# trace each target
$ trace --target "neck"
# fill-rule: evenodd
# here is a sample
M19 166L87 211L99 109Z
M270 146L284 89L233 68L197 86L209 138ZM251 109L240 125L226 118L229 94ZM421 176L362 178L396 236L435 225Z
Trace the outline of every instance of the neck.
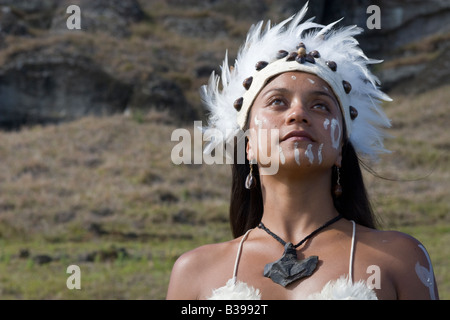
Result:
M338 214L334 206L331 194L331 170L327 173L316 173L300 178L287 176L283 177L276 175L261 175L261 181L263 198L264 212L262 220L264 224L285 241L295 243L308 234Z

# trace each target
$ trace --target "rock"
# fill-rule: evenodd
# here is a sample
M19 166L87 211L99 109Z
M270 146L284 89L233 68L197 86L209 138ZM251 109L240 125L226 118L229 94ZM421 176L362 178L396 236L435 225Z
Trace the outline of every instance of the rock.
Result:
M175 213L172 217L172 222L174 223L185 224L189 224L194 225L196 221L196 218L197 214L195 211L187 209L182 209Z
M176 203L179 201L178 197L174 195L174 194L169 191L161 191L159 197L159 201L167 203Z
M32 258L34 262L38 264L39 265L41 265L49 263L53 261L53 258L51 256L44 254L40 254L42 255L37 255Z
M22 248L24 249L20 249L19 252L19 258L28 258L30 255L29 249L27 248Z
M19 10L27 14L34 14L43 12L54 9L60 0L42 0L38 1L20 0L0 0L0 6L8 6L14 9Z
M174 7L180 7L188 9L197 9L201 12L210 11L235 18L240 19L261 19L267 12L269 8L267 1L241 0L208 0L204 1L192 0L166 0L169 6Z
M16 35L21 36L29 35L28 29L25 22L23 22L20 16L16 13L8 6L0 6L0 34Z
M122 247L120 248L116 248L112 245L110 248L98 250L91 252L82 254L78 256L78 261L89 262L97 262L114 261L118 259L125 259L131 257L126 249Z
M225 50L229 48L229 62L234 60L238 44L241 44L250 25L262 19L278 22L301 9L305 1L291 0L282 1L224 0L174 0L145 2L137 0L46 0L38 1L16 0L0 0L0 125L13 128L26 123L41 123L70 120L86 115L106 115L127 110L167 110L174 120L181 121L197 119L203 115L198 89L207 79L213 70L219 71ZM356 24L364 29L364 33L357 38L369 58L384 59L386 63L373 68L374 73L380 78L383 90L392 89L404 82L413 80L425 72L430 80L418 82L423 89L446 82L448 68L442 67L448 62L442 41L434 41L441 46L419 52L410 48L424 39L450 33L450 2L440 0L420 1L416 0L340 1L317 0L308 2L310 8L306 18L316 17L315 21L325 24L344 18L337 26ZM81 9L81 31L67 30L66 23L68 16L66 10L69 5L78 5ZM366 24L368 16L366 9L373 3L381 8L381 30L368 30ZM418 63L392 63L386 68L387 63L412 56L427 57L428 53L444 58L423 60ZM189 48L190 40L196 45L204 41L198 48ZM313 63L314 59L307 55L306 61ZM436 70L431 75L427 70Z
M206 38L210 38L227 37L229 33L227 26L227 21L224 17L220 16L196 17L183 17L169 16L164 19L163 24L165 28L179 35L183 35L191 37Z
M0 0L0 6L8 7L16 14L21 18L23 23L27 25L27 29L29 27L43 29L47 29L50 27L54 12L57 6L59 0L45 0L39 1L17 0Z
M105 32L117 37L125 37L130 35L129 26L133 23L142 21L146 16L137 0L98 0L94 1L88 0L66 0L58 2L58 8L55 13L51 26L51 30L56 33L62 33L73 32L73 30L68 30L66 23L69 14L66 13L67 7L71 5L79 5L81 13L81 29L85 32Z
M24 124L47 123L58 122L76 119L88 115L94 115L98 116L115 114L124 111L131 93L131 87L108 74L86 57L78 56L45 56L35 52L33 55L18 56L0 70L0 126L8 128L16 128Z
M142 83L136 85L131 98L129 104L132 109L148 110L151 109L170 112L170 117L174 122L178 122L196 118L197 114L193 108L187 101L181 88L174 82L163 78L156 75L152 75Z

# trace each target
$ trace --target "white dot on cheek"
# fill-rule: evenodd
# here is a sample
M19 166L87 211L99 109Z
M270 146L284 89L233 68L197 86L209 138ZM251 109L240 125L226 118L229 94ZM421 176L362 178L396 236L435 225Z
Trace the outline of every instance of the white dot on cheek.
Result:
M292 75L291 78L292 80L296 80L296 76Z

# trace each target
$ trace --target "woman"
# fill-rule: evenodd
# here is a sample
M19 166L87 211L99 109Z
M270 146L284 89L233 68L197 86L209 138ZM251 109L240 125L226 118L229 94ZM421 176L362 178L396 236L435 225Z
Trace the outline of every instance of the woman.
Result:
M204 102L211 112L210 127L216 130L205 152L209 152L222 143L232 143L245 137L245 164L238 161L240 143L235 143L230 218L235 239L224 243L205 245L182 255L174 265L167 295L167 299L438 299L438 294L430 259L424 247L414 238L398 232L377 230L362 178L359 158L374 158L384 151L382 128L390 125L380 106L382 100L391 100L378 89L376 79L366 66L378 62L368 59L358 47L354 36L362 31L354 26L337 30L333 29L334 23L325 27L309 20L300 24L307 10L306 5L299 14L273 27L268 26L262 31L262 22L252 27L233 67L229 68L226 58L222 67L222 88L218 88L220 79L213 74L203 93ZM219 136L225 137L225 141L220 141Z

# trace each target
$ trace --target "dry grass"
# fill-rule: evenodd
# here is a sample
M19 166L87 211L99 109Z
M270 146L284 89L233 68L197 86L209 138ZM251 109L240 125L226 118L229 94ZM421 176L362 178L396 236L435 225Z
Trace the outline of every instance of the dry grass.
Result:
M176 142L170 142L171 133L176 127L171 120L172 115L134 110L131 116L118 115L106 118L89 117L65 124L25 128L18 132L0 132L0 299L164 299L172 264L180 254L202 244L231 239L227 217L230 182L228 165L174 165L169 157ZM392 152L372 167L380 175L395 181L379 179L365 172L366 183L376 210L382 220L384 229L396 229L409 233L424 243L433 260L441 297L450 300L450 273L448 267L450 240L450 201L447 193L450 188L450 138L448 129L449 117L450 85L413 96L393 95L395 102L386 105L386 111L393 120L392 134L396 137L386 142ZM213 14L203 9L175 10L164 1L141 2L150 19L130 26L131 37L118 39L109 34L41 34L36 38L5 37L8 47L0 52L0 64L3 65L17 55L33 58L33 51L48 56L66 55L88 57L107 71L128 82L144 81L156 70L183 88L189 102L195 107L199 105L198 87L206 82L206 75L198 76L195 71L201 67L217 67L222 60L225 48L235 53L249 26L247 19L235 20L224 14L221 18L229 37L207 39L180 34L164 25L164 19L169 16L190 19L206 17ZM391 62L391 66L434 60L439 41L449 39L447 34L430 38L402 49L413 53L408 57ZM69 264L78 264L82 271L82 291L72 291L66 288L66 269ZM38 262L38 255L48 255L53 261L42 265ZM127 255L120 255L118 248L125 248ZM193 124L186 126L192 132ZM93 261L85 258L94 255Z
M25 128L19 132L4 132L0 134L0 191L0 274L4 274L0 282L0 294L2 298L75 299L163 299L173 261L182 253L199 245L231 238L227 217L229 190L229 167L225 165L173 165L170 157L172 148L177 142L170 141L171 133L176 127L167 115L152 112L148 114L121 115L105 118L86 118L70 123L40 127ZM381 175L398 181L383 180L366 173L367 185L377 212L382 217L384 229L396 229L410 233L424 243L432 257L442 298L450 298L450 277L447 265L449 254L449 156L448 115L449 87L443 87L414 97L394 96L395 102L385 107L389 115L394 120L391 132L396 137L387 142L388 148L394 151L372 167ZM66 267L72 263L80 265L83 271L83 290L74 293L65 287ZM128 254L124 258L119 255L107 260L100 258L90 262L82 258L90 253L124 247ZM54 261L41 265L37 262L36 255L49 255ZM20 258L20 251L29 249L29 256ZM193 125L186 125L187 130L193 130Z
M119 115L107 118L85 118L71 123L23 129L19 132L1 133L0 154L2 158L0 180L2 191L0 197L0 264L1 274L11 274L0 282L0 297L5 298L83 298L163 298L171 266L176 257L196 244L225 240L230 237L226 216L228 192L227 177L229 168L222 166L215 168L206 165L176 166L171 162L171 134L175 126L167 123L165 116L151 113L137 118ZM120 263L113 261L88 263L79 257L108 246L125 247L132 254ZM86 285L85 290L77 295L65 288L65 268L72 263L79 264L82 270L91 270L83 281ZM44 254L52 257L51 266L36 264L35 257ZM18 254L24 248L30 251L30 256L22 260ZM53 268L60 268L56 281L48 272ZM115 280L111 285L105 272ZM45 285L48 289L43 291L37 288ZM126 277L125 283L118 281ZM64 259L58 258L64 252ZM116 267L112 271L110 264Z

